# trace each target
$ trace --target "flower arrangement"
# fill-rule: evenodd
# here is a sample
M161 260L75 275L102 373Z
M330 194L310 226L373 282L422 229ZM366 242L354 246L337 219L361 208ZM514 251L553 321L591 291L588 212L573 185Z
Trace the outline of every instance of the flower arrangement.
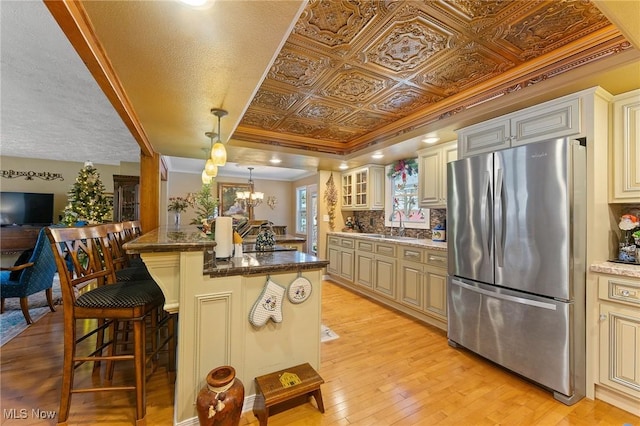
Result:
M181 197L170 197L168 205L168 211L179 213L185 212L187 208L193 206L193 201L189 195L185 198Z
M332 172L329 178L326 183L326 189L323 197L327 205L328 212L329 216L329 228L333 231L335 227L335 213L338 196L337 190L334 181Z
M393 163L392 167L387 176L395 180L399 175L401 178L403 183L406 183L407 176L411 176L418 173L418 166L416 158L407 159L399 160Z

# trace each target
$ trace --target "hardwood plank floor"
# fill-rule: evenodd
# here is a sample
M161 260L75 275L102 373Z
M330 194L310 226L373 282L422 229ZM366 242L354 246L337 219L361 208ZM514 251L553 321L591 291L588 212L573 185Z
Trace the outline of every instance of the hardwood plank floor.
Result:
M320 414L312 401L269 416L269 426L366 425L621 425L640 425L640 418L601 401L583 400L570 407L555 401L550 393L464 350L456 350L448 346L444 332L408 318L326 281L323 288L323 322L339 335L339 339L323 343L320 373L325 381L322 390L326 413ZM1 348L0 390L1 394L2 425L53 425L56 420L35 418L33 410L40 410L42 417L57 411L61 378L62 330L62 308L49 314ZM132 392L73 395L69 425L130 425L133 421L135 406ZM162 365L148 381L147 404L147 425L172 425L174 387ZM249 412L241 420L241 425L258 425L257 419ZM131 369L118 367L114 382L131 374ZM77 373L85 381L92 380L88 364ZM26 419L10 419L11 413L18 418L25 409Z

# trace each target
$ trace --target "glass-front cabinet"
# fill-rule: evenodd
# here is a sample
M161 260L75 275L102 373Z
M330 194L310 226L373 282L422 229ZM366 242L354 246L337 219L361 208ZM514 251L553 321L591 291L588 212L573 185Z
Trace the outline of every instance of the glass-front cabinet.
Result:
M372 165L344 172L342 175L341 185L342 197L342 209L351 210L380 210L384 208L384 190L385 186L384 173L384 166L378 166Z
M114 185L114 213L113 217L115 222L134 220L139 220L139 176L113 175Z

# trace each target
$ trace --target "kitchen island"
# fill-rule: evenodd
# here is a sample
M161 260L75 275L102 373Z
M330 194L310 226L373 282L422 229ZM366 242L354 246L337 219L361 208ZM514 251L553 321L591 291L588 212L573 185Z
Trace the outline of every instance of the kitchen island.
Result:
M211 255L216 244L195 227L167 228L155 229L126 244L125 248L129 254L139 254L165 295L165 310L179 314L178 329L178 360L175 393L174 424L196 424L195 400L198 392L204 385L207 373L218 366L231 365L246 388L244 410L251 409L256 392L254 377L307 362L317 370L320 364L320 335L322 270L329 262L298 251L283 251L248 253L241 258L215 261ZM271 318L261 327L253 326L249 319L254 306L261 298L268 279L285 290L281 301L281 322L276 323ZM300 277L306 278L311 285L311 292L304 301L291 302L287 296L290 284Z

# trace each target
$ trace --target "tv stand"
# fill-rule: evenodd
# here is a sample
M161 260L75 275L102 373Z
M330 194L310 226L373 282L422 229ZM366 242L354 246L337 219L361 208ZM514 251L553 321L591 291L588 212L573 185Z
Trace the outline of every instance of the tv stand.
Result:
M5 226L0 227L0 254L18 254L27 249L35 247L35 246L41 226L31 226L25 225L23 226L17 225Z

